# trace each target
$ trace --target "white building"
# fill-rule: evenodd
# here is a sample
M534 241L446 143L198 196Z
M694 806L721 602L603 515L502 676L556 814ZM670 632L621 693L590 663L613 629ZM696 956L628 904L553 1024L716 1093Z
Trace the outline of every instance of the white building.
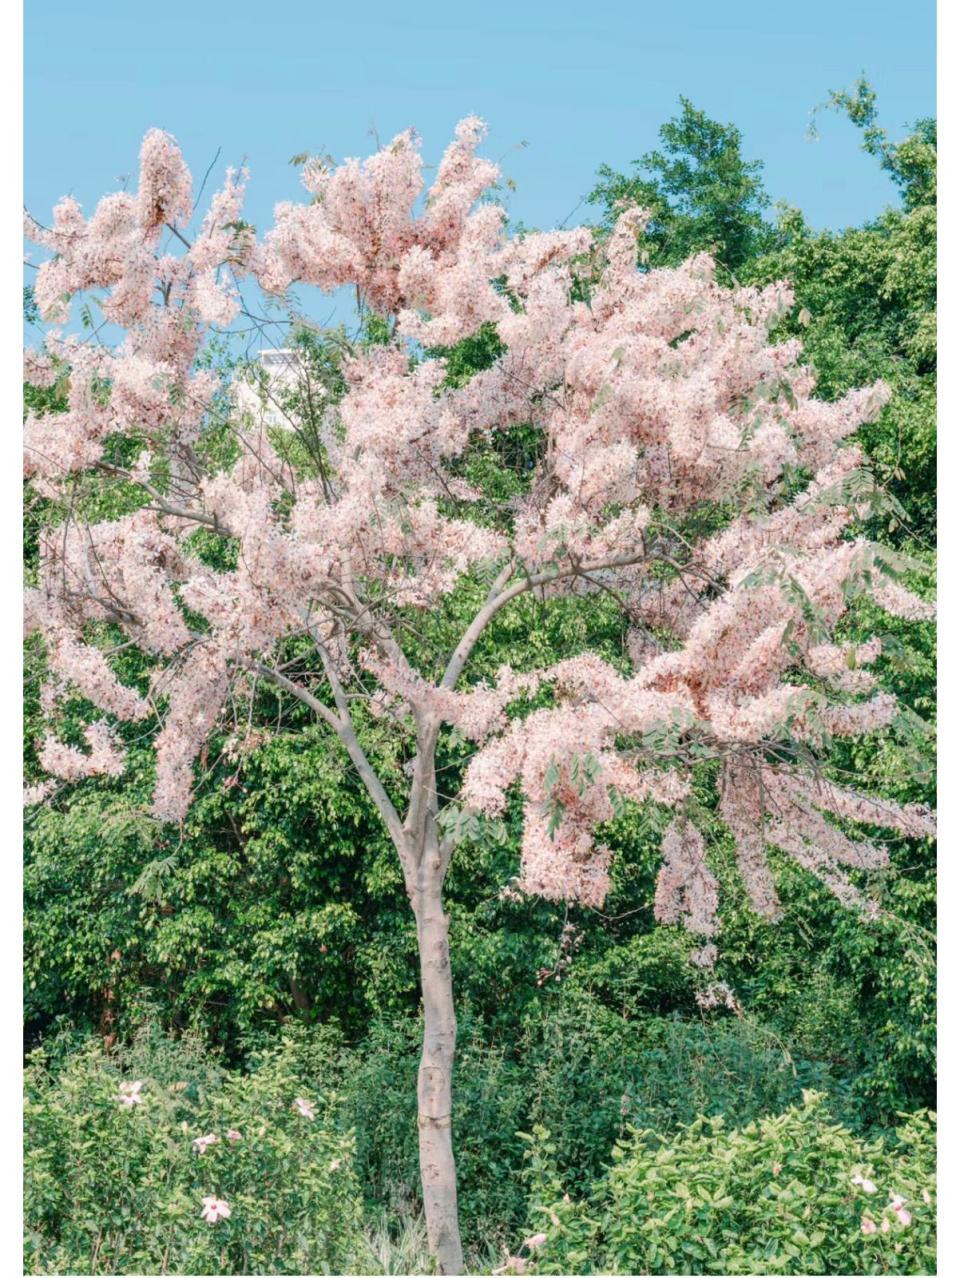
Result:
M305 372L300 353L292 349L261 350L257 361L263 373L247 378L241 375L234 382L237 406L241 413L250 415L258 425L283 429L292 429L291 422L281 409L286 395L301 383Z

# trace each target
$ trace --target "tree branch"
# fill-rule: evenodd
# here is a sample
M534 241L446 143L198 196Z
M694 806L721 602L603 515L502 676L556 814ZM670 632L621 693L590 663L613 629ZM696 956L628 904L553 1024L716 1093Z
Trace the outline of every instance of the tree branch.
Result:
M634 553L592 563L577 563L528 576L487 600L463 635L452 655L440 683L440 688L453 689L476 643L488 624L506 604L529 590L574 576L582 576L604 569L629 566L646 558L646 552L642 549ZM498 582L504 577L502 572Z
M340 736L343 725L341 719L306 689L273 668L251 660L246 660L243 664L248 669L266 678L285 691L289 693L309 708Z
M334 731L344 746L379 812L399 854L404 871L409 880L411 861L407 841L399 815L358 740L341 685L324 649L318 645L340 714L336 714L303 687L270 667L251 661L245 663L248 668L268 679L309 707Z

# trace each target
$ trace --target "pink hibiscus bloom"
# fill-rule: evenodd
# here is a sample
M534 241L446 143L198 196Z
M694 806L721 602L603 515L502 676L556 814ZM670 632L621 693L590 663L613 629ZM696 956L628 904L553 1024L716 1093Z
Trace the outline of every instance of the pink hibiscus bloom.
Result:
M877 1186L870 1180L858 1174L856 1174L850 1178L852 1184L860 1187L868 1194L872 1194L877 1192Z
M891 1206L898 1220L902 1225L907 1226L911 1224L912 1220L912 1215L906 1208L905 1201L900 1195L891 1193Z
M116 1099L122 1104L130 1108L136 1105L142 1104L144 1099L140 1093L143 1086L143 1080L138 1080L133 1082L121 1083L119 1089L119 1093Z
M204 1196L203 1201L202 1215L205 1220L212 1224L216 1223L221 1219L225 1219L231 1217L231 1209L227 1202L214 1196Z

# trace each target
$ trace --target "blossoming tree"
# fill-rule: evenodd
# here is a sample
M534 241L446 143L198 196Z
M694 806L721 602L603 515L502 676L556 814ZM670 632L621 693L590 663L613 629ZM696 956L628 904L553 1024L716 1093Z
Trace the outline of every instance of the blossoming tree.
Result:
M850 527L876 497L852 433L886 401L881 383L829 404L817 400L797 342L772 342L771 329L792 304L789 287L724 289L704 254L675 269L637 270L644 213L626 208L602 245L585 229L509 236L503 210L486 196L498 170L476 154L484 128L474 118L462 121L424 199L417 139L407 132L364 162L304 167L309 202L280 204L263 239L240 219L245 174L232 172L195 227L190 174L173 139L155 130L143 140L138 190L105 197L88 220L72 198L59 202L49 229L29 219L27 234L49 254L37 272L35 300L48 322L66 323L75 296L98 289L104 316L124 337L110 346L51 330L44 350L26 353L26 378L39 385L66 378L67 411L27 416L26 472L57 513L44 527L37 581L27 592L28 628L42 633L47 660L41 764L51 777L27 796L39 803L61 782L124 770L119 723L157 719L154 816L177 824L190 807L196 759L229 705L263 680L304 705L350 756L395 846L417 928L425 1031L418 1086L421 1171L429 1242L442 1273L462 1270L451 1125L455 1019L442 884L463 836L502 811L515 784L523 810L520 888L596 907L608 891L610 853L595 833L624 800L671 808L654 906L660 921L686 924L707 974L715 961L718 885L690 795L695 769L708 766L746 888L758 912L773 917L779 908L768 848L794 858L854 909L877 911L859 872L882 868L886 852L857 825L929 835L931 814L865 795L828 779L819 765L834 738L871 733L896 716L896 700L875 687L879 640L846 644L834 633L858 592L899 617L925 618L930 608L898 582L885 553ZM351 349L342 364L345 388L296 462L273 430L234 409L230 455L206 445L224 417L218 379L198 361L209 333L234 324L247 286L280 296L297 283L328 292L349 284L382 324L383 342ZM621 610L627 642L617 668L590 650L540 670L503 664L493 683L471 677L471 656L491 622L529 591L550 602L601 595ZM536 443L518 464L511 497L498 499L467 482L462 463L472 448L522 427ZM417 616L442 609L468 582L481 601L443 656L418 644ZM437 793L437 740L454 730L476 744L457 796ZM374 767L360 727L374 714L404 743L404 784ZM153 674L139 689L118 677L105 635L142 650ZM493 336L485 368L453 378L445 352L481 332ZM68 697L94 705L82 748L57 727ZM115 485L124 496L112 518L86 518L88 484ZM233 548L228 567L197 551L197 530ZM294 638L312 659L287 660ZM715 982L703 998L729 997Z

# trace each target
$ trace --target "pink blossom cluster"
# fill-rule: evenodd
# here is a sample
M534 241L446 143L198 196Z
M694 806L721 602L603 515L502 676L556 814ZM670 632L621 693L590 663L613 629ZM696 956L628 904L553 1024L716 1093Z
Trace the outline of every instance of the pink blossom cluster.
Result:
M704 837L690 822L677 819L671 823L663 837L663 863L657 880L654 908L656 918L665 923L683 922L690 932L711 936L717 928L718 881L707 863Z
M364 162L306 164L307 202L278 204L274 226L259 242L241 219L244 175L231 172L194 233L191 178L175 141L155 130L144 140L137 192L106 196L88 220L73 199L60 201L48 229L31 220L27 231L50 255L37 274L37 303L49 321L64 322L72 298L88 289L106 290L105 315L126 332L116 349L51 333L45 350L26 354L26 374L43 385L65 377L67 411L27 417L25 459L32 481L67 513L42 536L40 571L27 596L28 628L43 634L51 679L42 704L53 730L65 698L79 693L108 717L87 729L87 753L48 735L40 751L45 770L66 781L123 768L113 721L160 717L154 813L179 822L190 807L196 761L239 681L270 677L319 711L358 759L350 706L360 699L415 729L420 745L445 724L477 742L459 801L486 815L501 812L516 782L525 812L520 884L527 890L599 907L609 890L610 851L594 835L624 800L680 808L689 795L693 762L704 754L721 759L719 801L753 905L771 918L779 909L768 849L794 857L849 905L876 910L861 874L884 866L883 849L848 830L852 822L926 838L934 829L929 811L874 799L819 778L799 761L820 757L832 738L880 731L898 711L868 669L881 653L878 639L845 646L835 635L857 589L899 618L927 620L933 607L877 567L877 551L853 529L864 503L865 457L850 435L881 411L890 393L880 382L830 403L818 398L798 341L772 342L771 330L794 303L788 285L727 289L704 253L673 269L637 270L646 214L627 208L604 243L584 228L510 236L503 210L485 197L498 168L478 155L484 125L463 120L427 191L416 136L405 132ZM354 348L343 360L344 394L324 404L319 463L295 468L268 430L235 421L233 459L214 462L200 444L222 408L218 379L197 363L212 325L229 326L240 307L239 284L250 275L271 294L298 284L332 290L349 284L386 323L386 344ZM493 685L476 682L465 668L485 625L527 591L545 601L597 592L618 602L630 631L618 669L589 650L543 670L502 669ZM697 829L678 811L665 833L655 912L706 939L715 932L717 886ZM473 443L493 443L519 423L537 433L538 452L524 488L488 518L487 502L457 466ZM439 608L467 580L494 584L444 661L418 651L416 615ZM70 498L80 477L139 488L140 507L114 518L84 523ZM490 366L462 381L430 350L474 334L493 325L501 347ZM102 640L107 624L147 654L155 667L149 692L119 680ZM291 679L273 665L279 643L296 636L313 640L314 673ZM197 528L234 543L236 567L212 569L192 548ZM718 532L691 534L686 516L709 505L729 512ZM129 471L110 460L116 436L134 443ZM788 501L788 480L801 473L810 480ZM431 768L413 767L414 785L430 785ZM709 968L715 949L703 944L697 960Z
M87 776L98 775L118 776L124 771L124 758L115 730L104 720L99 720L84 728L84 737L89 748L87 752L66 744L51 735L44 737L40 752L40 762L47 772L66 781L73 781Z

